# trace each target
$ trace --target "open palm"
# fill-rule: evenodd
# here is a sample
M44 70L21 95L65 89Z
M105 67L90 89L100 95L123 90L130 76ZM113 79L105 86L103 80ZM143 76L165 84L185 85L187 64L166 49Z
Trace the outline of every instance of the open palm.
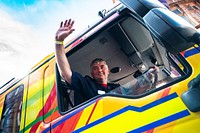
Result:
M55 37L56 41L64 41L64 39L72 33L75 29L73 29L74 21L73 22L70 18L69 20L66 20L65 23L61 22L60 27L56 33L56 39Z

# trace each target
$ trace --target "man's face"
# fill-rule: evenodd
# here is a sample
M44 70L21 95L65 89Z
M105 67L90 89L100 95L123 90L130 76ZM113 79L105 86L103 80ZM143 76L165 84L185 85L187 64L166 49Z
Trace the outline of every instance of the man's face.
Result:
M105 84L107 83L107 79L109 74L109 70L107 65L105 61L99 61L101 62L97 62L93 64L92 63L91 70L91 74L92 76L98 83Z

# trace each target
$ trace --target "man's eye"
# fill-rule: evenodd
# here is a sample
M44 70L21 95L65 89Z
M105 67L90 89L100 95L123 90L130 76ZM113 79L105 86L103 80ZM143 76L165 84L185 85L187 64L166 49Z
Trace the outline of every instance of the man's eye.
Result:
M97 70L97 67L93 67L93 70Z
M105 68L105 65L102 65L101 67L102 69Z

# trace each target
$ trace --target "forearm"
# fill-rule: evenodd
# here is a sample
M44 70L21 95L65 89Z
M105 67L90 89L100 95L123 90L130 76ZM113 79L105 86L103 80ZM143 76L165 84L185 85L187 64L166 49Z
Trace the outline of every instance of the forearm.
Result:
M57 62L61 76L70 84L71 84L72 71L71 70L70 65L66 56L65 55L65 51L63 43L64 39L70 35L74 30L73 28L74 20L73 22L70 18L68 21L67 19L64 23L62 22L61 21L60 27L56 33L55 40L56 41L55 48L55 53Z
M55 53L57 62L61 76L70 84L71 84L71 79L72 73L67 57L65 55L65 50L63 45L56 44L55 47Z

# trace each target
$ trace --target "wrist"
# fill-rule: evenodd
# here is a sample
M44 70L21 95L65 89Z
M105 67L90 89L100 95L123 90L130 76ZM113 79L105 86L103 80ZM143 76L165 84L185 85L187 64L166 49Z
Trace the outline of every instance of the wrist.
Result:
M58 45L64 45L64 41L61 41L55 40L55 44Z
M55 41L60 41L60 42L64 41L64 39L57 35L55 37Z

